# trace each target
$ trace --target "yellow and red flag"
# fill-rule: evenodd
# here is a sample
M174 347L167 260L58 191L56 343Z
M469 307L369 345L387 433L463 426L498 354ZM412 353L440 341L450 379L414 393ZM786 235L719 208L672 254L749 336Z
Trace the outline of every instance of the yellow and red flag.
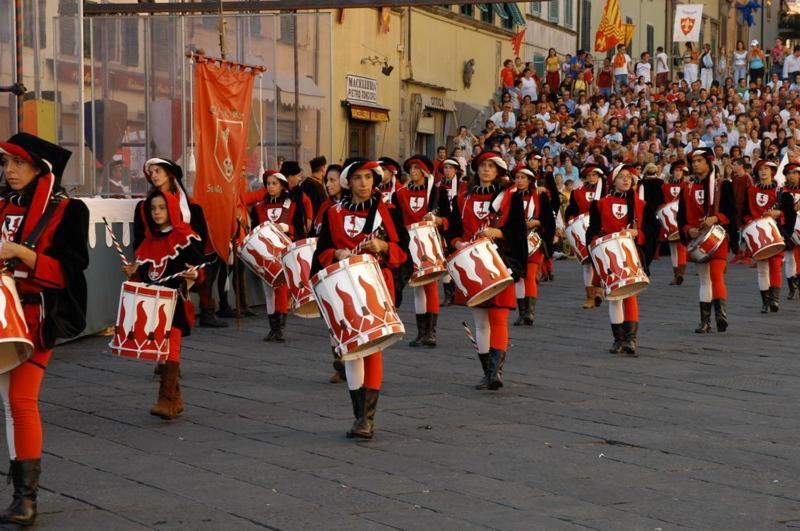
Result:
M606 52L613 49L616 45L625 43L625 29L621 22L619 0L607 0L601 20L596 34L595 47L595 51Z

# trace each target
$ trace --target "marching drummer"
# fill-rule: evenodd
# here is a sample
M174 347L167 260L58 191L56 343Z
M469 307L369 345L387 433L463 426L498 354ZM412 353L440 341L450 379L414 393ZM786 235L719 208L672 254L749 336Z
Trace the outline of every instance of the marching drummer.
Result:
M646 272L654 253L657 242L658 224L653 211L635 192L639 172L633 165L621 164L613 169L610 177L612 188L608 195L592 203L590 207L590 222L586 237L589 243L602 236L626 230L635 241L640 258ZM639 321L637 296L633 295L621 300L608 301L609 315L614 341L610 353L636 357L638 327Z
M454 158L448 158L441 162L440 167L443 177L437 184L438 190L438 214L442 219L440 226L442 232L446 232L447 228L447 223L450 212L452 201L457 195L461 183L461 179L463 172L460 162ZM455 286L449 274L444 276L442 280L444 296L441 306L449 306L453 304L455 293ZM448 254L452 249L446 249L444 253Z
M679 198L678 223L682 243L687 244L692 240L705 235L707 231L717 224L724 226L728 234L735 229L736 210L730 181L724 181L715 163L716 159L711 148L696 148L691 153L692 178L685 185ZM711 310L713 305L718 332L724 332L728 326L726 301L727 293L724 277L729 249L729 237L728 235L706 263L697 263L697 271L699 278L699 301L701 320L696 333L711 333Z
M415 155L404 162L403 169L410 176L406 185L398 188L392 199L392 203L398 211L406 228L416 223L429 220L434 221L438 227L442 226L443 218L437 216L439 190L434 181L432 162L423 155ZM413 288L417 330L417 337L408 344L412 347L434 348L437 344L436 329L439 311L439 282L437 280ZM403 267L409 269L413 268L410 255L409 260ZM402 290L404 286L398 286L398 290Z
M520 165L515 168L513 172L515 186L522 199L527 231L535 233L539 243L538 247L532 254L529 240L526 275L515 282L517 305L519 314L518 319L514 322L514 326L530 326L534 324L536 303L538 295L538 278L539 270L545 258L552 255L552 245L555 234L555 219L552 212L541 200L533 172L524 166Z
M190 334L194 316L194 308L188 297L188 291L194 283L200 281L203 272L193 269L204 262L202 240L183 219L178 198L171 193L153 190L142 204L141 209L145 225L145 237L135 250L135 261L123 267L126 276L132 280L156 284L178 290L178 303L175 309L169 339L169 354L161 372L160 384L157 403L150 409L150 414L168 420L180 415L184 409L184 405L178 380L180 375L181 339ZM158 280L179 275L162 282Z
M288 178L276 170L266 170L262 178L265 189L249 192L244 195L244 201L248 206L254 205L251 211L251 220L254 226L269 221L273 223L293 241L306 238L307 234L306 228L311 225L311 208L310 201L305 194L290 194ZM287 284L275 288L263 282L270 331L263 341L285 343L285 328L289 306L289 296ZM304 205L299 206L295 197L300 197Z
M601 166L594 164L587 164L582 169L580 174L584 185L571 193L569 203L565 211L565 217L568 225L580 216L589 214L591 204L601 198L604 193L604 186L605 172ZM585 288L586 299L582 307L586 309L594 308L602 304L603 289L598 287L599 282L592 268L591 260L587 260L582 266L583 276L583 281Z
M800 234L796 230L798 215L800 208L800 163L788 163L784 168L784 174L786 178L780 197L780 208L783 214L784 223L782 227L786 248L784 255L785 274L789 288L788 300L797 300L800 296L800 275L798 275L798 266L800 266L800 247L795 243Z
M757 162L754 168L757 179L754 185L748 188L742 208L742 215L745 225L760 218L772 218L779 226L783 225L783 214L778 203L778 191L777 184L774 179L779 165L774 162L763 159ZM782 253L778 253L765 260L756 260L758 276L758 283L762 304L761 313L777 312L779 308L781 286L782 282Z
M472 160L472 169L474 173L467 186L453 201L448 228L448 238L453 248L460 249L468 246L477 238L487 238L495 243L504 262L512 271L515 280L525 277L527 258L527 231L521 194L502 189L501 184L504 176L508 175L508 168L500 153L486 150ZM502 377L508 344L509 326L508 322L509 310L515 307L515 287L510 283L507 288L486 302L472 308L478 356L483 370L483 378L475 388L496 390L503 386ZM463 305L467 302L460 289L456 294L456 303Z
M681 194L689 170L683 161L676 161L670 166L668 179L663 182L663 194L665 203L678 200ZM687 253L686 246L679 239L674 241L669 241L670 257L673 270L673 278L669 285L680 285L683 283L687 260Z
M328 209L323 219L312 266L312 275L332 263L350 258L356 250L372 254L379 259L383 276L390 293L394 293L394 277L392 270L404 263L407 258L408 237L401 223L397 223L379 193L373 193L375 183L382 181L382 171L378 162L364 159L347 160L339 182L346 193L339 203ZM346 378L354 413L355 421L347 434L347 438L372 439L375 415L382 382L383 367L381 351L363 358L345 361Z
M380 157L378 161L383 171L383 175L382 179L376 186L377 190L381 192L384 202L391 203L394 195L398 188L402 185L400 181L401 165L396 161L388 157Z
M84 202L69 198L60 183L65 168L71 152L28 133L19 133L0 145L0 164L5 181L0 192L0 224L2 231L0 258L16 281L16 289L29 333L26 339L33 343L32 356L11 370L0 375L0 394L5 406L7 447L10 459L9 482L13 483L13 500L6 510L0 513L0 522L22 526L33 525L37 515L37 500L43 439L38 399L45 372L50 360L56 339L74 337L84 330L87 292L84 272L89 262L87 245L89 213ZM6 301L7 312L17 305L12 301ZM60 312L57 316L49 310L57 306Z

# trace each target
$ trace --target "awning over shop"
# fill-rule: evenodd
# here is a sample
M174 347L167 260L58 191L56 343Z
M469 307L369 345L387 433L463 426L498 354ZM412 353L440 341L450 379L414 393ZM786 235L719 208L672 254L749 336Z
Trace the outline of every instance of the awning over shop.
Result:
M384 107L359 101L345 100L341 103L344 107L348 108L351 119L376 122L386 122L390 121L389 116L389 109Z
M289 106L294 106L295 102L295 95L294 76L291 74L277 73L277 83L274 82L274 72L266 72L264 84L264 91L268 99L270 99L270 89L276 85L279 90L279 100L282 105ZM324 108L325 99L323 93L311 77L304 76L300 76L299 81L300 107L320 110Z

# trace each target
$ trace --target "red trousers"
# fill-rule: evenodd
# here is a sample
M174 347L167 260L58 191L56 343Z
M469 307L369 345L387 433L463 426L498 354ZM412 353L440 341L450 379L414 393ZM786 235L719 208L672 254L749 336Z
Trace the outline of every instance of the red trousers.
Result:
M6 419L6 433L10 459L15 460L23 460L40 459L42 451L42 427L38 404L38 400L41 384L45 374L45 367L52 354L52 350L34 352L37 359L45 362L44 366L28 361L8 372L0 375L0 391L4 403Z

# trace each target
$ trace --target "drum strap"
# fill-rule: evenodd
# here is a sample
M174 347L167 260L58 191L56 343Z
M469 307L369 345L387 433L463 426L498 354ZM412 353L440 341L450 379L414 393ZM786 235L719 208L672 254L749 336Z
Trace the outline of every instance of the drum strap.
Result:
M33 250L34 248L55 211L58 207L61 201L53 201L51 200L42 215L25 241L20 244Z

